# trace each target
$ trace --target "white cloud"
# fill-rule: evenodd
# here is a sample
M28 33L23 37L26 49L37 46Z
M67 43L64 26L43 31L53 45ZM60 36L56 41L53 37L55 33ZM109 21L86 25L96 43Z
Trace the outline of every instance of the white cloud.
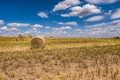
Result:
M64 22L66 23L62 22L58 22L58 24L63 25L69 25L74 26L78 26L78 23L76 21L73 21L69 22Z
M4 20L0 20L0 25L4 24Z
M58 37L62 36L63 37L68 36L69 33L67 33L73 29L69 26L62 26L64 27L56 28L51 28L51 29L48 35L55 36L60 36ZM48 32L47 31L47 33L48 33Z
M108 4L117 2L119 0L85 0L88 2L94 4Z
M4 26L0 28L0 31L4 31L2 32L7 31L7 33L10 33L14 31L21 31L17 28L12 27L14 28L10 28L8 27Z
M28 34L39 35L37 34L41 33L41 28L45 27L44 26L39 24L34 24L34 26L33 24L29 30L24 33L26 34L30 33Z
M25 35L30 34L31 34L35 36L40 34L40 29L36 28L34 28L34 27L24 32L24 34L27 34Z
M44 12L39 12L37 15L42 18L48 18L48 15Z
M5 26L4 26L0 28L0 31L7 31L9 29Z
M74 29L73 27L73 29L69 26L67 27L65 26L57 28L51 28L49 33L48 31L46 34L47 35L51 36L66 37L109 37L107 38L112 37L119 36L120 34L120 20L115 20L110 22L97 24L96 25L84 26L85 28Z
M116 9L118 10L112 14L111 17L113 19L115 19L120 18L120 9Z
M26 23L8 23L7 26L12 27L27 27L31 25L27 23Z
M107 23L105 23L109 26L120 27L120 20L114 20L114 21Z
M62 26L64 27L56 28L52 28L52 31L60 31L69 30L73 29L69 26Z
M82 36L83 34L85 38L86 37L110 37L119 36L120 34L120 20L114 20L114 21L106 23L96 24L97 25L86 26L85 28L80 35Z
M49 29L47 32L41 33L39 29L35 28L33 28L25 32L25 34L28 34L29 33L33 35L42 34L46 35L49 36L47 35L51 36L66 37L110 37L119 36L120 34L120 20L115 20L110 22L97 24L96 25L84 26L86 28L82 29L84 28L79 29L81 28L77 29L71 28L70 26L66 26L55 28L48 27ZM45 29L47 27L46 25Z
M52 28L49 26L44 27L47 29L48 29Z
M81 32L83 30L79 29L77 29L73 31L77 32Z
M86 28L93 28L98 27L102 27L106 26L106 23L100 23L102 24L98 24L87 26L84 27Z
M14 31L19 31L19 29L17 28L12 28L9 30Z
M110 16L112 14L112 10L108 10L110 11L104 12L104 16Z
M81 3L80 2L79 0L62 0L64 1L60 2L56 5L55 6L53 10L53 11L64 10L72 6L75 6Z
M91 17L84 21L89 22L99 21L104 19L104 16L94 16L92 17Z
M32 28L31 31L37 32L38 29L36 28Z
M63 26L65 27L61 27L60 30L69 30L73 29L69 26Z
M20 30L17 28L11 28L4 26L0 28L0 34L4 36L14 36L18 34L19 32L20 34Z
M87 28L92 28L105 27L103 28L108 27L112 26L113 27L114 25L114 29L116 27L120 27L120 20L114 20L114 21L106 23L102 23L94 25L86 26L84 27Z
M35 24L31 27L38 28L42 28L44 26L39 24Z
M76 16L83 17L89 15L101 13L101 11L97 6L89 4L87 4L82 7L79 6L73 7L69 10L71 10L71 12L67 14L63 14L60 16L65 17L71 17Z

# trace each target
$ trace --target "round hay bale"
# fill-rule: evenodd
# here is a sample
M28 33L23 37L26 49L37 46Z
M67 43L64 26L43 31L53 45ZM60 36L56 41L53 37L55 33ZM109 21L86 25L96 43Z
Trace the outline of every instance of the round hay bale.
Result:
M24 36L20 34L17 36L18 41L23 41L24 40Z
M45 38L43 37L35 37L37 38L33 38L31 41L31 49L35 49L39 48L43 49L45 46Z

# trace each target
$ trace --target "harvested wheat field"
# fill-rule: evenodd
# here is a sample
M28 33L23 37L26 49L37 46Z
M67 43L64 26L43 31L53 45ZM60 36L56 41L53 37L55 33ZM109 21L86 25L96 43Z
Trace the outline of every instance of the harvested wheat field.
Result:
M103 38L99 39L85 38L46 38L46 45L44 49L31 49L31 47L30 43L31 39L29 38L24 38L24 41L22 41L16 42L15 38L11 37L1 37L0 40L0 80L120 80L120 40L118 39L109 39Z

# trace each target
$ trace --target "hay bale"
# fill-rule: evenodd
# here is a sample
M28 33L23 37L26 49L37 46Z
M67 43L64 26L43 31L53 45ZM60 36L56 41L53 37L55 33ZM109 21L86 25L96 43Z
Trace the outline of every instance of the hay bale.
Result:
M20 34L17 36L17 41L23 41L24 40L24 36Z
M45 46L45 38L43 37L39 37L41 36L34 38L31 40L31 49L37 49L38 48L43 49Z

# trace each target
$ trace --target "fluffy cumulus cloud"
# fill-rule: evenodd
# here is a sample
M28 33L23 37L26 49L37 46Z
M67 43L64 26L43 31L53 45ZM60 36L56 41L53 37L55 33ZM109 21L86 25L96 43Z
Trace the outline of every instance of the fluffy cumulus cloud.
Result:
M2 27L0 27L0 35L5 36L8 34L8 29L9 31L8 27L4 26Z
M81 32L83 30L79 29L75 29L74 32Z
M38 28L42 28L44 26L39 24L35 24L31 27Z
M34 25L31 25L31 27L28 30L23 33L27 35L27 34L31 34L35 36L41 34L41 30L43 30L43 29L48 29L49 28L50 29L50 27L49 26L46 26L46 27L40 24L34 24ZM45 32L43 33L42 34L44 34ZM41 29L41 28L43 28ZM47 28L46 28L47 27Z
M69 30L73 29L69 26L64 26L66 27L61 27L60 30Z
M9 29L5 26L4 26L0 28L0 31L7 31Z
M64 1L60 2L56 5L55 6L53 10L53 11L64 10L72 6L75 6L81 3L80 2L79 0L62 0Z
M51 28L50 33L49 31L49 35L56 36L58 36L61 37L59 36L64 37L69 35L69 33L67 33L73 29L69 26L62 26L64 27L55 28Z
M117 2L119 0L85 0L89 3L96 4L108 4Z
M4 20L0 20L0 25L4 24Z
M9 29L12 31L15 32L21 31L17 28L13 28L15 27Z
M18 34L22 34L26 35L29 34L36 35L40 34L41 30L41 27L43 29L47 29L44 27L42 26L44 25L38 24L31 25L27 23L7 23L9 24L5 24L5 26L1 26L0 29L0 35L7 36L16 36ZM48 26L46 27L50 29L50 27ZM23 31L23 29L24 29L24 30Z
M97 6L89 4L84 5L83 7L77 6L73 7L69 10L71 10L71 12L67 14L63 14L60 16L65 17L69 17L73 16L71 17L76 16L83 17L88 15L101 13L101 11Z
M26 23L8 23L7 26L12 27L27 27L31 25L27 23Z
M37 15L42 18L48 18L48 15L44 12L39 12Z
M104 16L95 16L91 17L84 21L86 22L90 22L99 21L104 19Z
M45 27L44 26L40 24L35 24L31 26L29 30L28 30L23 33L27 35L28 34L36 35L34 36L41 34L41 28Z
M58 22L58 24L63 25L69 25L74 26L78 26L78 23L76 21L72 21L70 22Z
M48 29L52 28L49 26L44 27L47 29Z
M111 18L114 19L120 18L120 9L116 9L118 10L112 14Z
M120 20L116 20L106 23L102 23L94 25L89 26L85 26L85 29L84 30L76 29L75 31L75 35L78 37L114 37L119 35L120 33Z
M91 28L98 27L102 27L106 26L106 23L100 23L102 24L97 24L89 26L85 26L85 28L90 28L93 27Z
M120 27L120 20L114 20L114 21L106 23L102 23L89 26L85 26L85 28L94 28L103 27L107 27L108 25L108 27L112 26L114 28L116 27L114 26L119 27Z
M4 26L0 28L0 31L4 32L7 31L7 33L15 32L16 31L21 31L17 28L13 28L15 27L11 28L7 27L8 26Z
M10 27L4 26L0 28L0 35L7 36L15 36L20 33L20 30L17 28L11 27L13 28Z
M35 36L40 34L41 33L40 29L36 28L32 27L34 28L31 28L23 33L25 34L28 35L26 34L31 34Z
M62 26L64 27L56 28L52 28L52 31L60 31L69 30L73 29L69 26Z

